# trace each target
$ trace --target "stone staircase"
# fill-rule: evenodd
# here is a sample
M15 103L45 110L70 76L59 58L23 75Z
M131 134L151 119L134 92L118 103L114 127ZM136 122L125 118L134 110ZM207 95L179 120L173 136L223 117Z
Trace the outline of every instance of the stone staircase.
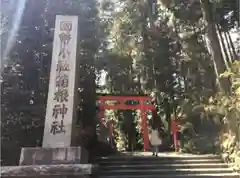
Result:
M151 153L123 153L112 156L99 158L95 160L95 163L99 165L98 177L101 178L208 178L212 177L219 178L240 178L240 173L234 173L232 169L228 167L228 165L222 162L219 156L215 155L193 155L189 154L167 153L160 153L159 157L155 157L151 156Z

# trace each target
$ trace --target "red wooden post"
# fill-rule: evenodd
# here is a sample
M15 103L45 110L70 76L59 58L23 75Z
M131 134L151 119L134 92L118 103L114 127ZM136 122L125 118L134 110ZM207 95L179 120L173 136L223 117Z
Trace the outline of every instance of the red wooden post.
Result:
M173 134L174 143L175 151L176 152L178 152L178 144L177 137L177 133L176 130Z
M114 130L114 120L112 119L108 121L107 124L108 129L109 133L109 143L112 148L114 148L114 139L113 141L114 137L114 132L113 134Z
M114 128L114 120L112 119L108 121L107 124L107 125L109 129L109 137L113 136Z
M174 143L175 151L178 151L179 149L179 147L177 139L178 126L176 120L175 122L175 118L172 122L171 129L171 131L173 135Z
M104 100L100 99L99 102L99 109L98 118L100 119L101 123L104 118L104 111L105 113L104 104Z
M147 118L146 111L142 110L141 112L142 122L143 135L144 141L144 151L148 151L149 147L149 140L148 131L147 122Z
M103 121L104 117L104 110L101 109L98 116L101 122Z
M141 109L140 107L141 112L142 126L143 135L144 141L144 151L148 151L149 147L149 140L148 131L147 122L147 118L146 111L144 107L144 100L142 100L140 101Z

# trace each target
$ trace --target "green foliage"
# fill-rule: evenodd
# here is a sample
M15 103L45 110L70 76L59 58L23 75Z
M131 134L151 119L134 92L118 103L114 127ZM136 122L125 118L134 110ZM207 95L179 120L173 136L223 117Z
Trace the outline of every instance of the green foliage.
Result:
M219 93L214 97L210 98L209 103L205 108L206 114L216 115L220 116L222 122L221 127L221 133L220 131L217 144L219 147L223 157L225 161L229 162L234 163L234 167L239 170L240 168L239 160L240 156L239 150L240 146L240 120L239 95L240 77L239 75L240 65L239 61L234 61L231 66L231 70L226 72L221 75L221 77L225 77L230 78L232 83L231 88L232 89L231 93L227 95L223 93Z

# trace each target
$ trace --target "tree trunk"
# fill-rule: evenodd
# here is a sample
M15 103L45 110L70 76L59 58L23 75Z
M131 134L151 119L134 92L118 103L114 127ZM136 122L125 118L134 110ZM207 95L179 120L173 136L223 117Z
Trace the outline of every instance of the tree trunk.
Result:
M231 58L231 54L229 57L228 53L224 40L220 26L221 25L217 25L217 29L220 40L220 43L223 54L223 59L225 64L228 69L229 67L229 63Z
M233 60L234 56L233 58L232 48L231 48L229 40L226 34L226 32L224 32L225 42L226 40L228 51L230 58L231 59Z
M226 34L227 38L228 37L230 45L232 51L233 59L231 59L232 61L237 60L237 53L236 53L234 45L231 37L229 33L229 31L227 31Z
M216 78L218 78L218 75L224 72L226 69L221 51L221 47L219 41L216 29L216 24L213 17L212 9L212 5L209 0L200 0L201 4L201 7L203 15L206 25L206 36L208 40L209 48L212 60L215 67L216 75L217 75ZM223 81L218 81L219 89L222 90Z

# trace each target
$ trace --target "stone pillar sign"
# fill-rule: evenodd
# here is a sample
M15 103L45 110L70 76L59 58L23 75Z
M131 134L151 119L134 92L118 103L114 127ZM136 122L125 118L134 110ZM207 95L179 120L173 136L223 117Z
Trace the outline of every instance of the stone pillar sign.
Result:
M50 77L48 97L46 112L45 124L43 142L43 147L50 148L69 147L71 143L72 127L74 107L75 78L76 72L76 57L77 43L78 21L78 16L66 16L58 15L56 17L54 38L53 45L52 60Z
M74 136L72 133L75 125L76 113L75 109L76 107L76 97L74 96L77 90L76 83L76 74L77 64L76 57L78 36L77 38L78 28L78 16L68 16L56 15L55 28L53 44L52 61L50 75L49 89L48 96L44 132L42 147L34 148L22 148L20 161L20 165L39 164L39 165L44 164L50 165L51 164L73 164L86 163L88 160L88 154L82 147L73 145L73 140Z

